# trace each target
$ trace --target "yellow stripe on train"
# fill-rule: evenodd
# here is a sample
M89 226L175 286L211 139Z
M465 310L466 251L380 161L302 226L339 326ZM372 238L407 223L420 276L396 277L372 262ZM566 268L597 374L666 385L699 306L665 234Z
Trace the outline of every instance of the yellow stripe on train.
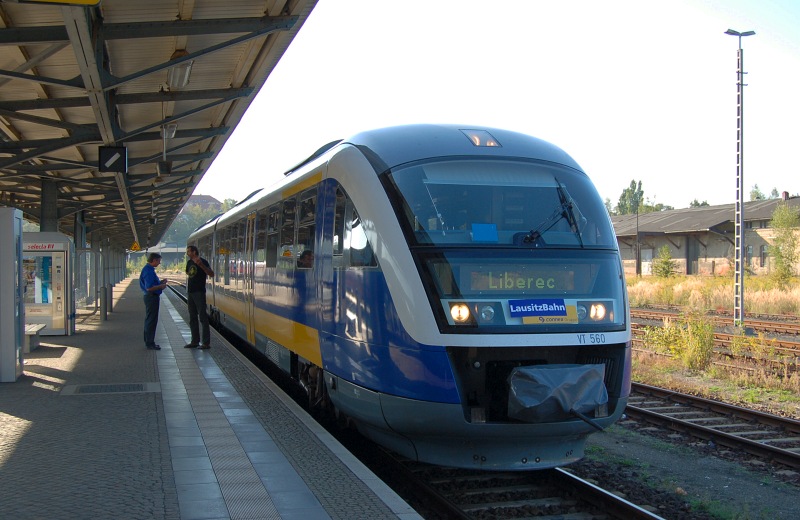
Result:
M263 335L272 341L294 352L318 366L322 368L322 363L318 330L287 318L256 308L254 312L255 326L256 333ZM215 297L216 306L228 317L246 325L247 320L244 302L238 299L218 293Z

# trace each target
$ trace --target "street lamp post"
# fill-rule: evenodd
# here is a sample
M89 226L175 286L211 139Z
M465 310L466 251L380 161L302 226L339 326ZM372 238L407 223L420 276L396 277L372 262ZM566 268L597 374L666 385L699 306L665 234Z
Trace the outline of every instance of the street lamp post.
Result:
M745 262L744 249L744 195L743 172L743 101L744 81L743 52L741 41L743 37L754 35L754 31L739 32L729 28L725 33L726 34L738 37L737 70L737 164L736 187L735 220L735 239L734 326L739 327L744 327L744 266Z

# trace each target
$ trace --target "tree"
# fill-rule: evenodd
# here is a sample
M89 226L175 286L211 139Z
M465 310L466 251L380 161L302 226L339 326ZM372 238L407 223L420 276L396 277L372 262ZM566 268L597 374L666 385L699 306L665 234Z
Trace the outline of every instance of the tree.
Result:
M226 212L236 206L237 202L236 200L228 198L223 201L221 210L223 213Z
M623 191L615 211L610 210L610 200L606 199L606 207L611 215L641 214L674 209L672 206L668 206L661 203L656 203L644 198L641 181L637 182L632 180L630 186Z
M750 201L765 200L766 200L766 196L764 194L759 188L757 184L754 184L750 192Z
M706 201L700 202L695 198L689 205L690 208L702 207L706 207L710 204Z
M660 203L650 203L649 199L647 199L640 209L640 213L644 213L657 212L676 209L674 207Z
M783 286L790 282L791 278L795 274L794 269L799 258L798 247L800 241L796 232L800 224L800 213L785 203L779 203L773 214L769 225L774 231L773 245L769 246L768 251L774 262L775 270L771 273L778 285Z
M622 215L640 213L640 208L643 198L642 183L632 180L630 186L623 191L617 206L617 214Z
M609 215L616 215L616 212L613 207L612 207L610 198L606 198L604 202L604 204Z
M188 204L177 217L165 234L162 241L182 245L186 243L190 234L196 229L218 214L218 210L211 208L204 209L201 205L196 204Z
M652 271L654 275L661 277L670 277L675 274L676 264L672 258L670 250L668 245L663 245L658 251L658 256L652 260Z
M774 186L770 194L770 199L775 199L780 198L780 194L777 189Z

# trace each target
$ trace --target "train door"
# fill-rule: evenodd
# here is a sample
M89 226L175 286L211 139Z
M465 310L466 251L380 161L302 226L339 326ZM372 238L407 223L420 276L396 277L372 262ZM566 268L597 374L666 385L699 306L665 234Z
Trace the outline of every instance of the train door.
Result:
M255 267L254 246L255 240L256 212L248 214L246 221L244 256L244 281L243 288L247 341L254 346L256 345L254 310L254 285Z

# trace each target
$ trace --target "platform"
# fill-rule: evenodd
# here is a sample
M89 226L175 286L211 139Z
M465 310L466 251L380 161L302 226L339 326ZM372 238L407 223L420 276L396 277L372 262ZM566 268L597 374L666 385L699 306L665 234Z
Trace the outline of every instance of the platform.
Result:
M189 338L188 326L181 316L180 301L162 295L156 341L162 348L159 352L145 349L142 337L144 308L137 278L124 280L113 289L113 310L103 322L97 314L79 315L75 335L43 337L38 349L26 354L24 375L15 383L0 383L0 518L129 519L420 519L415 511L349 453L278 388L213 331L211 350L183 349Z

